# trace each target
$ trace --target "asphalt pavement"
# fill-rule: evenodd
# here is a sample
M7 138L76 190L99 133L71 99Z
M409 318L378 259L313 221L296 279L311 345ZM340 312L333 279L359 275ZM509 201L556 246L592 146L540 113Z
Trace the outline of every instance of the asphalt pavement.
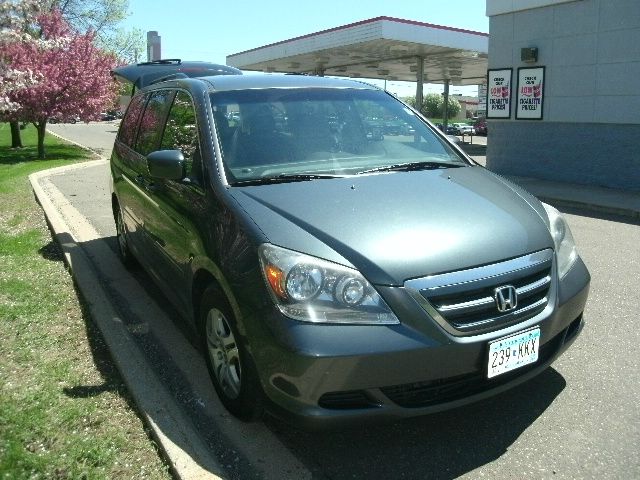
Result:
M311 433L300 431L271 418L249 425L228 416L216 397L191 334L180 325L174 312L143 271L126 271L117 260L114 227L110 212L108 162L98 161L33 176L32 183L79 286L140 409L179 478L375 479L380 478L640 478L640 402L640 370L635 352L640 341L640 330L636 327L640 301L637 290L640 279L640 194L520 179L523 185L565 211L579 249L593 276L585 330L571 349L540 376L506 393L470 406L408 421L339 432ZM90 144L99 127L54 125L52 129L97 150L104 147ZM481 145L474 144L472 156L483 161ZM103 125L106 134L115 131L114 125Z

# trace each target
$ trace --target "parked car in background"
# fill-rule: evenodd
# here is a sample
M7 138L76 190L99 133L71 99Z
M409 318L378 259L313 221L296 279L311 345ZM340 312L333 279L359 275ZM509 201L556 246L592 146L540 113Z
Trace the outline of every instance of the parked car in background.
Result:
M454 129L456 133L454 134L459 135L473 135L475 134L475 130L473 126L463 123L453 123L452 126Z
M134 94L119 128L111 157L112 205L121 260L130 265L134 257L160 287L199 340L214 387L226 408L241 419L254 419L265 409L296 424L326 427L371 420L410 417L456 407L494 395L539 374L570 346L582 329L590 276L577 252L569 227L559 212L503 178L474 163L443 134L393 96L373 86L352 80L296 75L220 75L201 78L179 78L151 84ZM411 125L413 136L372 134L375 113Z
M110 111L102 112L101 115L101 120L104 121L112 121L122 117L120 113L119 115L119 111L115 110L108 110Z
M474 125L475 131L477 135L481 135L486 136L487 134L487 121L485 120L478 120Z
M412 126L401 120L397 118L385 121L384 124L384 134L389 135L408 135L413 134L415 130Z
M62 123L66 123L75 124L80 121L80 117L76 116L72 116L70 117L61 118L57 117L53 117L48 119L48 123L53 124Z
M363 126L366 132L367 139L376 141L380 141L384 140L385 125L383 121L375 117L368 117L363 120Z
M458 128L451 124L448 124L446 130L446 134L447 136L451 136L458 135ZM441 123L436 123L435 125L439 130L444 132L444 125Z

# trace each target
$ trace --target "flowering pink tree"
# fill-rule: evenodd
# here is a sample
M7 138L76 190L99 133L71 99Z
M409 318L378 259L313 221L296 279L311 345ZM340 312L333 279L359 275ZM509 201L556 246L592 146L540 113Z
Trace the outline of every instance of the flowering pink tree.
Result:
M73 31L62 17L58 10L38 16L36 21L41 33L37 42L26 40L11 42L3 46L2 59L15 71L29 72L40 81L34 84L9 91L6 96L7 100L18 107L1 115L6 120L14 120L31 122L36 126L38 133L38 158L44 158L44 139L47 121L51 118L65 119L76 116L85 121L97 119L100 112L113 104L117 86L110 76L110 71L116 64L115 58L103 52L93 45L94 33L90 32L83 34Z
M17 109L19 105L9 99L8 92L28 87L37 83L38 79L31 71L22 71L11 68L3 57L4 47L9 44L19 41L39 41L33 34L31 28L35 22L37 16L44 8L44 0L2 0L0 4L0 115ZM12 142L12 148L22 148L18 121L10 122Z

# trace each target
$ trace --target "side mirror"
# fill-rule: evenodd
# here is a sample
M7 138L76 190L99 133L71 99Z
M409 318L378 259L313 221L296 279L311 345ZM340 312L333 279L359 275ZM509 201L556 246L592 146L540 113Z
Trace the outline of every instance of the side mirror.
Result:
M183 153L179 150L159 150L151 153L146 157L148 170L151 176L156 178L174 180L181 180L184 176L184 158Z

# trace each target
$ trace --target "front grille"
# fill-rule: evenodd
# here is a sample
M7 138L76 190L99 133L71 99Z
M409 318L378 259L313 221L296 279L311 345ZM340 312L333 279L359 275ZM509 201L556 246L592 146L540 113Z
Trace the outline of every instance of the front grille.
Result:
M553 254L551 250L546 250L500 263L455 272L451 272L406 282L405 286L433 318L444 326L450 326L458 333L471 333L500 328L522 321L539 313L545 308L549 300L552 275ZM505 286L513 286L517 293L517 305L511 311L499 312L496 297L496 289Z

